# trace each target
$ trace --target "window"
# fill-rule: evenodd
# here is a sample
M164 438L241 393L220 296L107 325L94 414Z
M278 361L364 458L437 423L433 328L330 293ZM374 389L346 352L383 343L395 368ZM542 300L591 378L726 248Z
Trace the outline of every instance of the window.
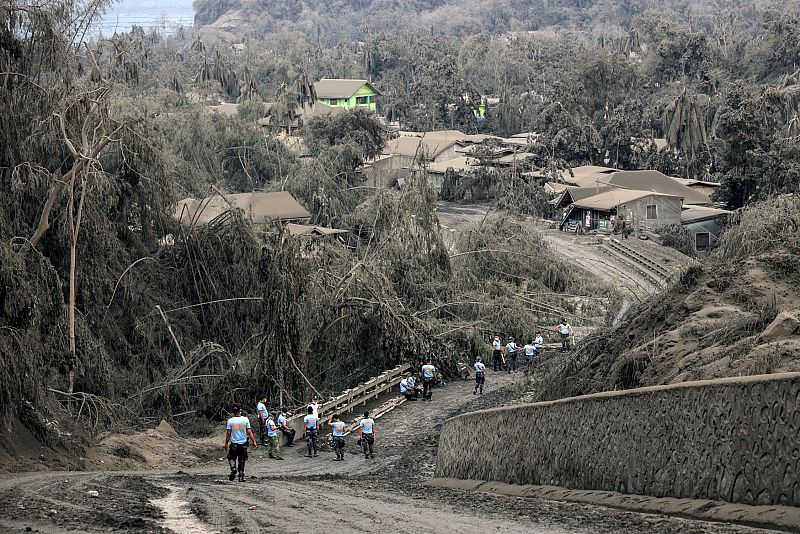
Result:
M369 103L369 96L358 96L360 97L356 97L356 104L359 105L368 105Z
M646 219L650 220L654 220L658 218L657 213L657 205L647 205L646 208Z
M699 232L695 234L695 249L698 251L702 251L707 250L710 246L710 234L707 232Z
M337 106L338 104L338 99L329 99L329 105L332 106Z

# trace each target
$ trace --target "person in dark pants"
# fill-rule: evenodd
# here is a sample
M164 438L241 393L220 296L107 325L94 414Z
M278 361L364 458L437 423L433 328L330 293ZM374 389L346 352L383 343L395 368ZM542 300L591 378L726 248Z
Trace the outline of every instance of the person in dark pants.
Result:
M236 476L238 470L238 478L240 482L244 481L245 464L248 458L248 438L252 440L253 448L257 449L256 439L252 431L249 419L241 415L241 407L238 403L232 406L233 416L227 422L224 449L228 451L227 458L229 462L230 469L229 480L233 481Z
M474 396L480 389L480 393L482 396L485 382L485 366L482 362L480 357L477 357L474 365L475 375L475 388L473 394Z
M423 400L432 401L432 390L435 384L436 374L436 367L432 365L432 361L429 359L421 368L423 383Z
M493 360L493 371L501 371L503 366L502 355L503 346L499 335L495 335L492 342L493 354L492 362Z
M267 405L267 399L266 395L262 395L257 405L257 413L259 421L259 442L262 447L266 445L265 437L266 437L267 422L269 415L269 411Z
M510 337L506 345L507 355L507 372L510 373L513 371L516 371L516 361L518 349L513 337Z
M312 457L312 451L313 453L313 457L318 457L318 442L319 416L314 411L313 406L308 406L307 410L307 414L304 418L304 425L308 451L305 457Z
M340 420L339 415L333 415L329 423L332 428L333 447L336 454L336 458L335 461L344 461L344 452L345 444L344 435L346 431L346 424Z
M289 427L288 422L288 418L293 414L282 410L277 419L277 423L280 431L286 437L287 441L286 447L292 447L294 446L293 442L295 437L296 432L295 429Z
M360 442L366 459L370 458L374 458L374 452L373 447L375 439L374 420L369 417L369 413L367 410L359 424L360 434Z

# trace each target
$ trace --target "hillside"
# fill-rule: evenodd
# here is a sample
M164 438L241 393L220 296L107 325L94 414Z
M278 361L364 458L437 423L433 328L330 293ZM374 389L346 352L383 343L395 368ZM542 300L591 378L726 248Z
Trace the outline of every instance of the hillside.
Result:
M635 17L650 9L675 12L695 29L712 32L727 15L740 26L759 19L759 13L770 4L759 0L747 3L706 0L700 3L685 0L616 2L609 0L574 0L570 2L554 2L542 0L405 0L400 2L385 0L362 0L354 1L332 0L317 1L311 0L247 0L239 2L231 0L196 0L194 4L196 13L195 23L207 35L211 33L227 40L236 40L248 35L256 38L282 31L298 31L323 44L332 44L342 40L363 39L370 33L386 33L429 32L433 34L467 35L485 32L496 34L556 27L585 31L593 35L622 35L632 24Z
M798 230L800 223L800 198L796 195L787 195L755 205L741 212L739 225L728 230L715 254L700 266L690 269L674 287L633 310L617 328L596 336L569 359L558 364L544 380L543 398L557 398L609 390L676 383L695 380L779 372L800 371L800 296L800 270L795 259L800 249ZM775 236L772 240L761 239L762 236Z

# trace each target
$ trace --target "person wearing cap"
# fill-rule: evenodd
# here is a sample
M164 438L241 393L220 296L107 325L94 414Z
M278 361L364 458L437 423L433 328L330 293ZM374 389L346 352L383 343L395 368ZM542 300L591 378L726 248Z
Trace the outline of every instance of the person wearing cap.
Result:
M502 343L500 335L495 335L492 342L493 354L493 371L498 371L502 370L502 366L504 362L502 360Z
M507 372L510 373L513 371L516 371L516 364L517 350L518 348L515 342L513 337L509 337L509 339L506 345L506 349L508 358L507 363Z
M478 356L474 364L475 378L475 387L473 395L477 394L479 389L482 396L485 382L485 367L480 356Z
M319 420L319 416L314 411L313 407L310 404L307 408L307 414L304 418L304 426L308 452L305 456L308 457L312 457L312 451L313 453L313 457L318 457L318 442Z
M287 441L286 447L293 447L294 445L293 441L294 441L296 430L290 427L288 423L288 419L293 413L282 410L277 418L277 422L280 432L286 437Z
M423 384L423 399L430 402L432 399L432 391L435 381L437 369L432 363L432 360L428 359L421 369Z
M275 459L280 460L284 459L280 453L279 432L279 428L276 419L276 413L269 413L267 424L267 435L269 442L269 457Z
M262 395L257 405L257 413L259 421L259 442L262 447L266 445L265 439L267 426L267 421L269 417L269 411L267 407L267 395Z
M257 449L256 439L252 431L249 419L241 414L241 406L235 403L232 407L233 417L228 419L226 427L226 434L224 448L228 451L227 458L229 462L230 469L229 480L233 481L236 477L238 469L238 476L240 482L244 481L245 463L248 458L248 438L252 441L253 449Z
M345 443L344 436L347 429L346 424L342 421L338 415L333 415L328 421L332 429L333 448L336 454L335 461L344 461L344 453Z

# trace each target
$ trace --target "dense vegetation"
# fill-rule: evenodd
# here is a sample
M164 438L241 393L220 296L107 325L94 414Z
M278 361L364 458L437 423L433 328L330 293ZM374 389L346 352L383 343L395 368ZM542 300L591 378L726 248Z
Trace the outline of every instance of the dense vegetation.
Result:
M471 176L467 183L448 183L445 194L452 198L494 182L500 214L444 239L434 211L435 193L425 178L410 179L402 192L364 188L361 162L381 152L389 132L373 118L360 112L313 121L303 130L304 158L254 124L268 113L280 121L308 98L309 81L324 76L371 78L382 92L380 114L411 129L455 128L500 135L536 131L535 163L545 173L586 163L643 168L722 181L719 200L734 208L800 185L800 73L800 11L795 3L772 7L757 2L726 9L707 3L672 3L677 12L645 11L651 2L577 2L566 7L549 2L439 3L350 2L346 3L197 2L199 22L211 23L232 9L267 10L239 55L204 29L165 36L138 28L127 34L85 41L86 30L105 2L68 0L37 5L12 1L0 6L0 341L0 418L8 428L20 422L40 435L61 435L73 425L107 426L120 419L145 422L159 417L217 417L227 401L251 399L263 390L285 406L300 403L311 391L335 392L398 362L434 354L446 369L480 349L491 331L522 337L566 314L588 321L615 307L615 294L562 265L519 214L530 214L544 200L534 183L515 173ZM257 190L289 190L312 214L312 222L351 230L346 243L299 240L276 225L254 226L242 217L216 228L188 228L173 219L175 202L183 197ZM556 24L587 31L497 36L507 30L535 29ZM241 103L232 118L208 110L221 100ZM500 98L480 121L473 112L485 94ZM577 306L571 295L588 295L593 304ZM362 28L355 13L374 13ZM295 32L277 31L291 18ZM427 24L449 30L431 36ZM666 138L669 146L658 151L656 138Z
M614 306L614 294L554 261L526 222L495 215L444 244L434 209L435 193L426 179L411 179L402 192L364 189L361 161L380 152L387 135L383 126L362 112L310 123L303 133L308 155L303 158L254 124L264 108L251 88L267 77L281 88L285 104L296 102L295 85L284 84L289 72L270 71L270 66L291 68L292 50L270 64L241 64L186 35L187 46L142 30L90 42L82 41L83 30L102 4L67 1L35 7L14 2L0 6L0 192L0 419L7 430L22 424L53 445L86 435L79 428L101 429L122 421L128 426L167 416L177 423L218 416L232 400L248 401L265 391L277 404L296 406L314 392L336 392L399 362L434 355L445 370L481 347L492 330L523 337L533 325L553 323L561 313L601 318ZM175 202L183 197L256 190L289 190L313 213L312 222L353 230L345 243L292 238L279 224L255 226L240 216L219 227L190 228L174 220ZM217 98L242 99L238 117L211 112L207 104ZM565 295L588 293L600 297L581 309Z
M300 78L349 77L372 79L381 91L380 113L410 130L451 129L504 135L536 131L540 142L529 149L539 155L537 166L555 168L600 163L625 169L654 168L668 174L722 182L718 200L734 208L778 192L796 190L800 184L800 3L671 2L667 3L590 1L558 6L548 2L496 2L478 9L467 1L381 5L376 2L336 4L298 2L291 8L269 10L270 3L213 4L218 15L231 9L250 14L268 10L274 19L293 16L295 33L266 26L246 37L247 53L231 57L226 45L216 45L214 27L201 26L199 42L185 36L166 41L160 46L202 49L201 53L186 52L167 72L175 72L184 87L190 86L195 66L205 61L219 71L230 69L254 87L257 99L281 102L293 99L292 89ZM455 22L459 31L419 31L427 17L442 12L455 21L475 21L476 27ZM498 98L500 103L490 106L485 121L472 113L486 94ZM383 26L377 22L389 12L392 20L403 20L404 13L416 22ZM197 2L199 23L213 22L202 2ZM330 26L313 26L314 13L324 14L325 23L335 20ZM659 149L654 139L665 139L669 146ZM524 28L535 32L507 33ZM367 16L371 25L360 25ZM437 29L452 27L437 23Z

